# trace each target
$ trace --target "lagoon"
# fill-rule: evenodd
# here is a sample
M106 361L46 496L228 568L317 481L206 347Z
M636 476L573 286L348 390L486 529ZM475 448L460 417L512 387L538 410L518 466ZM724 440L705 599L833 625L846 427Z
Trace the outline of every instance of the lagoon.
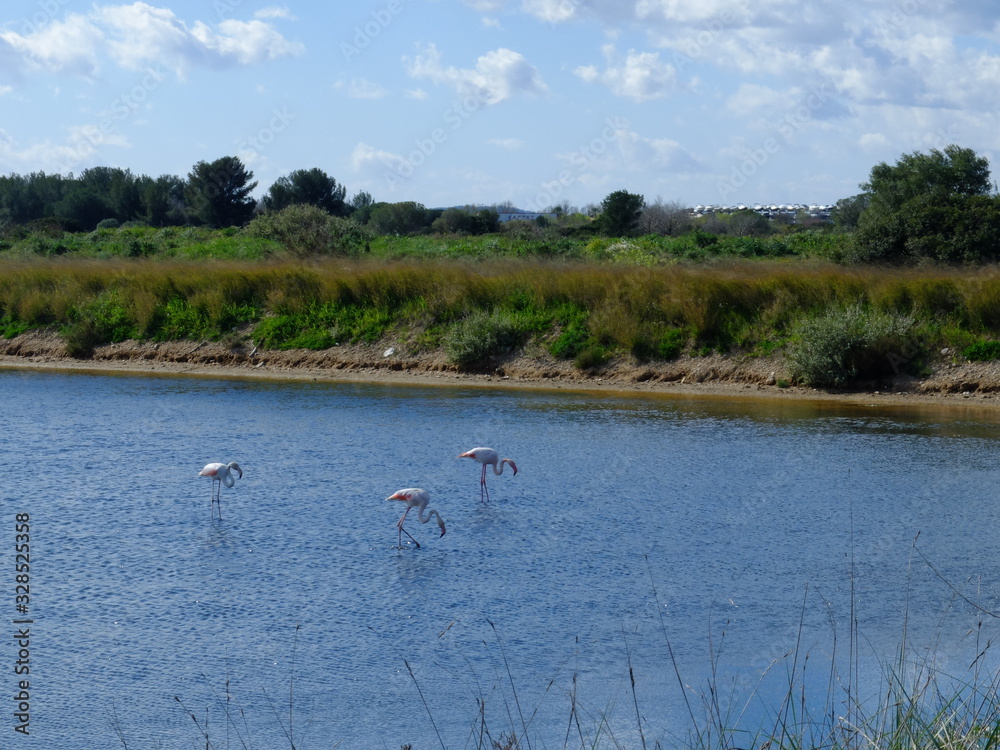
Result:
M989 408L869 407L821 402L467 388L96 375L0 370L3 436L8 622L25 617L14 610L15 515L30 515L31 579L30 736L18 745L41 748L178 747L281 747L312 748L479 747L483 736L522 735L536 747L600 746L681 745L705 714L702 699L711 683L750 729L772 720L793 673L820 704L827 697L833 663L835 702L846 687L862 699L877 694L907 627L907 649L942 674L960 677L996 629L1000 572L996 475L1000 413ZM448 532L407 520L422 548L396 548L399 504L384 501L393 491L422 486L448 523ZM517 460L518 475L488 476L492 503L479 502L479 465L456 455L483 444ZM210 482L196 475L206 462L236 460L245 476L222 494L222 521L209 517ZM15 695L16 642L6 640L3 695ZM13 736L11 709L0 732Z

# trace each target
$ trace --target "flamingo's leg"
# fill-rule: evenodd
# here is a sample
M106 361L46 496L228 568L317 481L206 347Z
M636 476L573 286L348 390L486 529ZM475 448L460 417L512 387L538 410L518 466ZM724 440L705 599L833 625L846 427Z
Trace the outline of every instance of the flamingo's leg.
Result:
M489 497L488 488L486 482L487 469L487 465L483 463L482 467L481 482L481 502L489 502Z
M420 546L418 541L403 528L404 521L412 507L410 505L404 512L397 525L399 530L398 541L398 547L402 549L401 538L402 533L406 533L409 538L413 541L418 549Z
M400 530L402 533L406 533L406 534L414 543L417 548L420 548L420 545L418 541L410 535L408 531L407 531L401 527ZM400 542L400 546L401 548L401 544Z

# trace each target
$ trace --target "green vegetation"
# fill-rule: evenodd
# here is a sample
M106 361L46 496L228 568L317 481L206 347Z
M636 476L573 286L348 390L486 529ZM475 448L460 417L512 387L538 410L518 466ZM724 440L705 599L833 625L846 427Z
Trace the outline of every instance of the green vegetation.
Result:
M962 355L971 361L976 361L980 362L989 361L1000 359L1000 341L979 341L967 347L962 351Z
M826 386L842 386L857 380L874 380L891 376L902 364L908 369L914 365L914 356L921 353L918 349L909 357L905 357L899 352L913 336L914 318L894 312L875 311L856 305L851 307L829 309L816 318L802 320L796 325L795 336L789 351L793 376L807 384Z
M450 361L462 369L486 369L502 364L504 358L536 346L589 371L614 360L667 361L684 354L703 355L714 351L749 356L786 351L795 381L827 387L891 377L896 372L921 373L930 352L946 346L976 359L996 357L1000 346L995 340L1000 321L1000 276L977 271L846 269L831 263L733 262L724 266L676 264L652 268L619 264L530 260L378 260L335 258L304 263L296 259L195 261L177 253L174 260L65 257L0 261L0 333L9 337L33 328L54 327L62 332L72 355L86 357L96 345L134 338L157 341L223 339L265 349L325 349L336 344L380 343L411 353L440 347Z
M995 359L1000 332L1000 281L982 263L1000 258L1000 198L992 194L987 161L969 150L950 145L942 151L904 155L895 165L877 164L859 195L839 201L829 221L806 215L770 219L751 209L697 217L679 206L618 190L582 212L563 204L532 221L498 222L500 206L429 209L416 202L379 203L363 192L346 201L346 189L319 169L296 170L274 183L258 206L250 196L253 176L235 156L197 164L186 178L136 176L122 169L90 168L77 177L39 174L0 177L0 335L11 337L40 326L57 328L74 356L85 357L98 345L133 338L149 340L213 339L274 349L325 349L341 343L389 343L412 353L440 349L450 362L463 369L488 369L523 350L545 351L586 371L619 361L652 362L718 353L751 356L787 354L795 382L834 387L925 371L932 351L943 346L977 360ZM894 270L868 265L894 263Z

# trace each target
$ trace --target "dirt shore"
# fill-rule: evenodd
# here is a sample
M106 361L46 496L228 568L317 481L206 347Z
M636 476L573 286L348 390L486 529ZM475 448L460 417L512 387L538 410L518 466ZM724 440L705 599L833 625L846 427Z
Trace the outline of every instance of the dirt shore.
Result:
M516 387L757 398L828 400L874 404L916 404L965 405L1000 409L1000 363L970 363L954 361L945 350L926 378L903 376L855 390L834 391L787 385L787 365L779 358L724 357L683 357L668 363L638 363L634 361L614 361L597 371L581 372L568 362L556 360L541 349L495 363L489 372L461 372L437 353L412 353L395 346L339 346L323 351L259 351L244 344L228 345L218 342L181 342L155 343L131 341L97 347L88 360L69 357L57 332L32 331L12 339L0 339L0 368L291 380L372 382L403 384Z

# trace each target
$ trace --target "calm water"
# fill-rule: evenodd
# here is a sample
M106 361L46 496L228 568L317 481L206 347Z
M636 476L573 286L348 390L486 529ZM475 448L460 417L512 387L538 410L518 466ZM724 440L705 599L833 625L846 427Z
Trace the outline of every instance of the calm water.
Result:
M796 642L810 656L807 691L824 696L831 656L846 662L852 589L860 638L860 689L874 692L900 641L906 611L912 651L949 674L960 675L997 626L954 592L999 611L998 420L991 411L846 407L826 404L339 384L300 384L0 371L6 569L3 614L14 620L14 514L31 513L30 739L13 732L16 643L4 640L0 746L54 748L163 748L218 747L286 748L289 721L298 748L475 748L482 720L495 737L526 724L535 747L563 747L574 699L579 720L571 747L606 720L620 743L639 746L628 668L632 664L647 742L679 743L692 727L669 653L695 697L707 688L714 653L723 690L739 705L757 691L746 719L751 725L779 702ZM403 509L383 498L408 486L424 487L449 525L440 539L434 524L406 524L423 547L398 550L395 523ZM519 475L489 476L492 504L479 503L478 465L455 456L476 445L490 445L518 461ZM206 462L238 460L245 476L222 495L223 521L209 519L210 482L195 475Z

